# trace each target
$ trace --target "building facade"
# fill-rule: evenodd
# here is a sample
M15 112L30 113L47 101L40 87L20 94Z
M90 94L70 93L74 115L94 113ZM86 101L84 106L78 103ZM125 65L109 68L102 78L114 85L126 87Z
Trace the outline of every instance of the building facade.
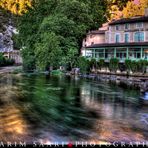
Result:
M8 58L9 59L13 59L15 62L15 64L20 65L23 63L22 57L20 51L21 50L14 50L10 52L3 52L4 57Z
M0 33L0 54L1 52L4 56L5 57L9 59L12 59L16 62L14 63L19 65L22 64L22 58L20 52L20 50L15 50L14 48L14 44L12 38L13 34L17 34L18 33L15 28L10 25L4 27L7 28L5 29L7 30L2 33Z
M142 59L148 60L148 15L146 14L145 16L135 17L128 19L122 19L110 22L111 23L106 24L106 27L103 26L103 27L96 31L91 31L93 32L88 33L86 38L83 42L82 55L88 58L103 59L107 62L112 58L118 58L121 63L125 61L126 59L137 60L135 61Z

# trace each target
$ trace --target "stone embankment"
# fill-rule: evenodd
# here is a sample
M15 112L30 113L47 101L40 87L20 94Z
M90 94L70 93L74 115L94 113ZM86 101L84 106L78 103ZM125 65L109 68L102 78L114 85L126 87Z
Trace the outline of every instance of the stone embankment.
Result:
M10 73L19 68L21 68L21 66L10 66L6 67L0 67L0 74L9 73Z
M139 90L143 93L147 91L148 91L148 77L141 77L143 76L139 77L125 76L113 75L109 74L111 75L105 74L91 74L87 75L80 75L81 77L95 80L97 81L98 80L112 82L114 82L118 84L120 83L121 84L129 86L132 86L136 88L141 89Z

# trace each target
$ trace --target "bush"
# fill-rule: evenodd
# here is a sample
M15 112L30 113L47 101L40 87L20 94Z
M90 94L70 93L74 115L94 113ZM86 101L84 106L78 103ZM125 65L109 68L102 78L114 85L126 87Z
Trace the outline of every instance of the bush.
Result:
M142 74L146 73L146 69L148 65L148 61L146 60L141 60L139 61L138 62L138 68L139 72L144 73Z
M116 72L118 70L119 66L119 60L117 58L113 58L111 59L110 60L109 67L110 71Z
M6 67L8 65L12 65L16 62L12 59L6 59L5 62Z
M100 70L105 67L105 63L104 59L100 59L98 62L98 66Z
M126 67L124 63L119 63L119 68L120 72L126 71Z
M127 73L128 73L132 70L131 69L132 64L131 66L132 61L128 59L125 60L125 65Z
M4 66L5 64L5 58L1 52L0 54L0 66Z
M96 59L91 59L90 62L90 67L91 69L95 68L96 70L97 66L97 62Z
M0 53L0 66L9 66L14 64L16 62L12 59L9 59L4 57L2 53Z
M136 61L131 61L131 71L134 73L138 71L138 62Z
M130 60L126 60L125 63L126 69L129 74L129 71L132 71L133 73L138 72L145 73L146 72L146 68L148 65L148 61L146 60L134 61Z
M79 67L81 72L84 73L90 72L90 66L91 66L89 61L84 57L78 57L77 63L77 67Z

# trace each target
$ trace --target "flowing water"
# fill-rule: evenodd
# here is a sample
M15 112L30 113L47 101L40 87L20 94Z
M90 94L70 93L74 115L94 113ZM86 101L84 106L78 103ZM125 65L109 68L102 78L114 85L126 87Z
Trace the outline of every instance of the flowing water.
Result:
M99 143L100 142L119 142L123 141L127 143L132 142L144 142L148 141L148 110L147 93L144 100L141 96L139 91L131 88L126 88L113 84L105 82L98 82L80 79L77 77L72 78L68 77L55 77L47 75L22 75L6 74L0 76L0 139L3 143L12 142L18 142L23 141L29 144L36 142L50 143L59 142L57 143L68 142L83 141Z

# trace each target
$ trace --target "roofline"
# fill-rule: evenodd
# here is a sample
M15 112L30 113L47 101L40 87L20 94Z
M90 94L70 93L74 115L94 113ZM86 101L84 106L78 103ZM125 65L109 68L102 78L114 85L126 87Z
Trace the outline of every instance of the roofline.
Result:
M87 35L94 34L104 34L106 33L104 32L108 30L104 30L99 31L101 30L97 30L95 31L91 31L88 33L87 34Z
M128 23L142 22L148 22L148 16L143 16L139 17L127 18L124 18L110 22L109 25L123 24Z
M142 43L136 42L132 42L134 43L111 43L99 44L95 44L84 48L99 48L112 47L135 47L136 46L141 47L145 46L148 47L148 42L140 42Z

